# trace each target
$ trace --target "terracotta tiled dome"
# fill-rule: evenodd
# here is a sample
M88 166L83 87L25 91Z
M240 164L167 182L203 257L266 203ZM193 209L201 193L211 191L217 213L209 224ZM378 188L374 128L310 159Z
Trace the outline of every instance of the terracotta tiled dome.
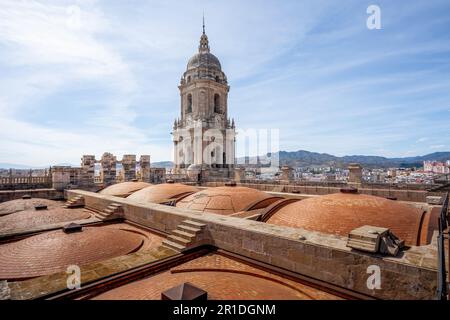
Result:
M234 186L226 186L220 187L209 188L193 194L179 201L176 206L182 208L227 215L243 211L251 205L273 197L266 193L251 188Z
M266 222L272 224L284 226L303 228L309 230L345 236L352 230L361 226L367 225L390 228L399 238L405 240L406 244L413 245L419 245L420 241L423 211L420 209L405 204L379 197L369 195L344 193L336 193L307 199L290 204L283 207L274 213Z
M42 205L47 205L48 209L62 206L62 203L57 201L39 198L32 198L30 199L20 199L8 201L0 203L0 216L22 211L34 209L35 206Z
M196 259L151 277L124 285L103 293L93 299L98 300L161 300L161 293L171 288L187 282L207 292L209 300L245 300L252 299L276 300L289 299L298 300L321 299L336 299L337 297L299 283L237 261L218 255L213 254Z
M127 254L136 250L141 246L144 241L144 236L137 233L121 229L110 227L85 227L82 232L78 232L67 234L60 230L48 232L27 238L26 239L0 246L0 279L17 279L35 277L65 271L69 265L83 265Z
M99 191L100 194L107 195L122 197L126 197L137 191L142 189L151 185L150 183L142 182L138 182L128 181L130 182L126 182L114 184L103 189Z
M28 210L14 213L6 216L0 217L0 232L16 231L42 227L60 223L87 219L91 217L90 213L83 209L66 209L61 207L45 210L41 210L37 211L33 210Z
M129 199L137 202L146 203L160 203L166 201L170 199L176 199L184 195L198 191L199 190L195 187L177 183L167 183L163 184L153 185L140 190L127 197Z

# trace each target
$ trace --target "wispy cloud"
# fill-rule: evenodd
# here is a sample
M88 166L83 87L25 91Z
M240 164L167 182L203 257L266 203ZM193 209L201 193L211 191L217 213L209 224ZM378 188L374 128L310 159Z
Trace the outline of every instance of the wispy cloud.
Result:
M189 57L196 52L201 28L201 14L204 9L212 52L218 56L230 82L229 113L241 128L280 128L280 148L290 150L302 149L338 154L379 154L387 156L422 154L450 146L449 76L450 70L448 33L450 20L445 13L450 7L446 1L414 1L406 7L391 1L379 1L382 11L382 31L368 31L365 24L367 4L355 0L342 3L326 1L174 1L102 1L0 0L0 161L40 165L61 162L77 163L82 153L150 153L155 161L171 159L171 125L179 110L178 82Z

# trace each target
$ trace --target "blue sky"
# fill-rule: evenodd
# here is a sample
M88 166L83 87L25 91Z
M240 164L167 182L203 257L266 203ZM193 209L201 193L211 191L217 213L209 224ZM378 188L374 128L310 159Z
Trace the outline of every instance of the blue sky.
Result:
M148 1L90 0L52 1L0 0L0 161L37 166L59 163L78 163L82 154L95 154L99 159L104 150L117 154L150 154L153 161L171 160L172 156L171 126L179 111L179 94L177 86L189 58L196 52L201 31L202 11L206 16L206 26L212 52L219 57L230 84L229 112L241 129L280 129L280 149L325 152L337 155L356 154L392 156L408 156L450 150L450 1L349 1L255 1ZM367 7L372 4L380 5L382 30L370 30L366 28Z

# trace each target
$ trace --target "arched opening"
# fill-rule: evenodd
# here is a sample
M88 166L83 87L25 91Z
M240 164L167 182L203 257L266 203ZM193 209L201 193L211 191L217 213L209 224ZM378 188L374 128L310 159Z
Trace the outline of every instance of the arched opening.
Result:
M192 111L192 95L190 94L188 94L187 99L187 107L186 111L187 113L191 113Z
M124 173L122 164L120 162L116 162L116 182L123 182L124 180Z
M95 163L94 166L94 183L102 183L103 181L103 169L101 163Z
M220 96L217 94L215 94L214 97L214 112L217 113L221 113L220 100Z
M187 79L187 83L190 83L191 81L191 76L188 76Z

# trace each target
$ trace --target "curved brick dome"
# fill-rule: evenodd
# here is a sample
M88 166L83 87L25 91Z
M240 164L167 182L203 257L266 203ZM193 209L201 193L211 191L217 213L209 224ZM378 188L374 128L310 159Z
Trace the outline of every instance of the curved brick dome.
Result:
M198 191L198 189L192 186L176 183L167 183L163 184L153 185L140 190L134 193L126 198L137 202L146 203L160 203L166 201L170 199L175 199L181 196Z
M342 193L336 193L307 199L292 203L283 207L274 213L266 222L277 225L301 228L308 230L340 235L347 236L350 231L363 225L367 225L390 228L399 238L404 240L409 245L420 245L421 222L423 214L422 210L405 204L379 197L369 195Z
M137 191L152 185L150 183L142 182L138 182L128 181L130 182L125 182L114 184L103 189L99 191L100 194L121 197L126 197Z
M59 207L61 207L62 203L57 201L39 198L33 198L29 199L18 199L4 202L0 204L0 216L22 211L34 209L35 206L42 205L46 205L49 209Z
M266 193L251 188L234 186L226 186L222 187L216 187L203 190L193 194L179 201L176 206L181 208L185 208L199 211L215 213L226 215L228 215L242 211L251 205L273 197Z
M121 229L105 227L85 227L82 232L78 232L67 234L60 230L48 232L27 238L13 243L5 244L0 247L0 279L17 279L34 277L51 274L58 272L65 271L69 265L83 265L127 254L136 250L141 246L144 240L143 236L134 232L128 231Z
M40 211L30 210L18 212L6 216L0 217L0 232L15 231L23 229L29 229L65 222L81 220L90 218L91 214L83 209L66 209L61 207L47 210L38 210Z
M161 300L161 293L171 288L187 282L207 292L209 300L246 300L253 299L276 300L289 299L298 300L319 298L324 299L336 299L336 297L307 286L253 267L231 259L214 254L195 259L160 274L116 288L101 294L94 298L98 300Z
M259 299L278 300L284 299L289 300L308 299L307 296L292 288L274 281L248 274L234 273L236 272L211 271L213 272L192 272L186 273L164 274L158 275L149 279L130 284L110 291L95 298L101 300L157 300L161 299L161 292L183 283L188 282L208 292L208 299L219 300L223 299L232 300L255 300Z

